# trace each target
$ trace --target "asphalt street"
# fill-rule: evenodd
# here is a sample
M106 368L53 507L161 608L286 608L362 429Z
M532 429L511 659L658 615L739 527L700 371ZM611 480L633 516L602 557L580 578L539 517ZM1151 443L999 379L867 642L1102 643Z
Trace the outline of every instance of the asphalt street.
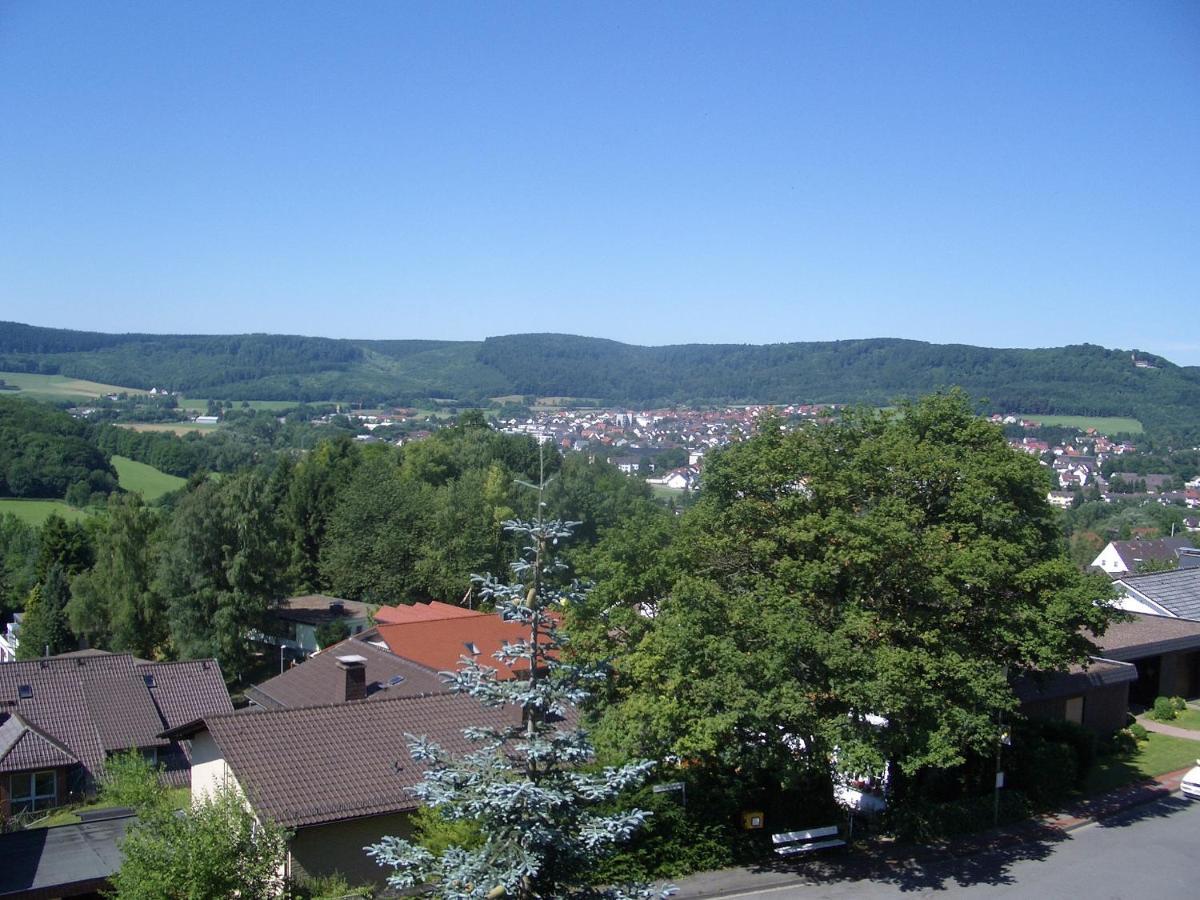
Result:
M1070 898L1085 897L1089 900L1167 900L1200 898L1200 802L1173 796L1067 832L1047 827L1029 835L1029 840L999 839L918 852L885 852L868 856L850 853L814 858L774 869L738 869L695 876L680 881L680 900L755 898L766 900L870 898L889 897L929 892L942 897Z

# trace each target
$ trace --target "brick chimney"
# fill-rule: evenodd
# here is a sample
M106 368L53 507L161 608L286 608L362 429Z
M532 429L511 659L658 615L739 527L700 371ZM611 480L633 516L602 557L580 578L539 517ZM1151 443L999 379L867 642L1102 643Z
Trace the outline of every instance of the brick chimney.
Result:
M344 672L344 694L341 699L345 701L362 700L366 698L366 688L365 657L357 655L337 656L337 666Z

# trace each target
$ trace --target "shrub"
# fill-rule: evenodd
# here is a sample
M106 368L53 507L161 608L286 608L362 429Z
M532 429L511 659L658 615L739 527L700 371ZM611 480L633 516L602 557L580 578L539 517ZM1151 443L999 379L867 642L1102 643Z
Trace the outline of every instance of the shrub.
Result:
M367 886L354 886L339 871L330 874L319 876L301 875L292 882L289 896L297 900L368 900L374 896L374 888Z
M1184 698L1178 696L1170 698L1173 707L1177 713L1184 712L1187 708L1187 704Z
M1114 733L1105 744L1103 749L1106 755L1117 756L1126 756L1137 752L1139 740L1130 727Z
M1139 723L1135 722L1125 730L1130 733L1137 742L1143 742L1149 739L1149 732L1144 726Z
M987 794L936 804L909 804L905 808L889 811L887 824L901 841L928 842L981 831L991 827L996 820L994 794ZM1006 789L1000 792L999 824L1007 824L1027 819L1035 808L1027 796L1019 790Z
M1177 717L1177 712L1170 698L1163 696L1159 696L1155 701L1149 717L1161 722L1167 722L1173 720Z
M161 785L159 779L160 768L153 765L135 749L127 752L114 754L106 760L104 773L100 780L98 798L100 802L115 807L129 807L140 813L169 806L167 792Z

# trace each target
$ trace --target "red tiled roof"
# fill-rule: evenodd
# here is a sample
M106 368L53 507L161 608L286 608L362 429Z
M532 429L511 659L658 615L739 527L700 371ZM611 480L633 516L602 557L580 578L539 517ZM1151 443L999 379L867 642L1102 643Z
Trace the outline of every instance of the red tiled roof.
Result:
M427 603L415 603L411 605L383 606L377 610L374 617L377 624L398 624L417 621L428 621L455 618L470 618L485 615L482 613L438 601L431 601Z
M482 664L496 669L499 678L513 677L513 670L492 656L506 644L529 639L529 628L518 623L506 621L495 615L487 614L474 617L380 625L375 629L392 653L439 671L453 671L461 667L463 657L473 657ZM521 660L516 668L528 668Z

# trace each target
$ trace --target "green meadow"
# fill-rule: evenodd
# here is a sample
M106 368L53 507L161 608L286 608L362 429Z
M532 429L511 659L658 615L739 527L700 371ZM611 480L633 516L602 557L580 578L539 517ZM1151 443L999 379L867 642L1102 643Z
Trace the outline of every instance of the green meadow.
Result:
M58 375L49 375L15 372L0 372L0 379L8 385L18 386L18 391L4 392L8 395L46 400L83 400L94 399L110 394L123 392L145 393L137 389L79 379Z
M51 515L56 514L69 521L75 521L83 518L87 515L86 511L75 508L60 500L0 498L0 514L10 513L30 525L41 526Z
M111 460L114 467L117 471L120 486L127 491L141 493L146 502L152 501L185 485L186 479L165 473L153 467L115 454Z
M1136 419L1127 417L1114 417L1036 414L1015 414L1020 418L1047 426L1058 426L1085 430L1091 427L1101 434L1110 435L1124 433L1139 434L1143 432L1142 423Z

